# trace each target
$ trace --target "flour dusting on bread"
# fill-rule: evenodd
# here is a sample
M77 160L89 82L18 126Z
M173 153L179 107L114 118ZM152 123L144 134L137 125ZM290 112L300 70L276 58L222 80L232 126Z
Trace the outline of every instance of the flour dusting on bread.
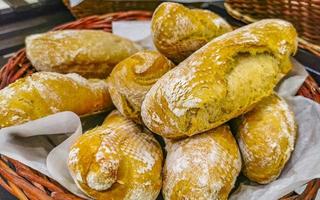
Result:
M223 199L227 194L222 194L232 188L241 168L241 160L240 153L228 127L224 126L219 128L216 130L209 131L199 135L177 141L166 141L166 146L168 154L164 168L164 180L163 193L166 199L181 199L185 198L198 199Z

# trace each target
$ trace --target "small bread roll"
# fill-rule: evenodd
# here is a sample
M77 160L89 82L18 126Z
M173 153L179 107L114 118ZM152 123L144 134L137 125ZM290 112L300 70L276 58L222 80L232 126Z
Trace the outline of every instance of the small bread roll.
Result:
M77 73L87 78L106 78L110 73L115 65L143 48L131 41L112 34L110 33L98 30L63 30L61 31L54 31L46 33L32 35L26 38L26 55L34 67L39 71L47 71L63 73Z
M109 199L116 200L135 200L139 199L144 200L155 200L160 192L162 181L161 173L163 156L161 148L159 144L152 135L144 130L133 122L122 116L118 111L114 111L109 115L101 126L91 130L82 135L72 147L69 156L68 164L70 172L74 180L82 191L92 198L99 200L105 200Z
M265 98L255 106L253 110L243 115L236 120L236 128L238 144L242 154L243 162L243 173L251 180L262 184L266 184L276 179L280 174L286 163L290 157L291 153L294 149L294 146L297 133L296 127L294 119L294 115L290 110L286 102L274 93L273 95Z
M290 56L294 54L297 48L297 36L296 31L290 23L282 20L271 19L260 21L243 27L214 39L189 57L183 62L160 78L152 87L146 95L142 106L141 113L144 124L153 132L167 138L179 138L194 135L219 126L228 121L250 110L255 103L272 94L274 88L279 81L291 70L292 66L290 60Z
M113 102L117 109L125 116L131 119L137 123L142 124L141 115L141 105L146 93L147 93L153 84L163 75L172 68L174 67L174 64L169 60L158 52L146 50L147 51L141 51L122 61L114 68L108 79L109 91Z
M167 57L176 63L180 62L214 38L232 30L231 26L222 18L216 14L208 10L194 9L189 9L181 4L166 2L160 5L155 11L152 18L152 33L154 44L159 51Z
M235 183L236 179L240 172L241 168L241 156L236 142L228 126L224 125L217 128L195 136L177 141L166 141L167 155L163 171L164 177L163 188L162 192L165 200L180 200L184 199L195 200L226 200Z
M0 128L19 124L47 116L62 111L72 111L79 115L86 115L98 111L107 110L112 107L112 102L108 90L106 81L94 79L86 79L77 74L60 74L52 72L37 72L28 77L22 78L11 84L0 91Z

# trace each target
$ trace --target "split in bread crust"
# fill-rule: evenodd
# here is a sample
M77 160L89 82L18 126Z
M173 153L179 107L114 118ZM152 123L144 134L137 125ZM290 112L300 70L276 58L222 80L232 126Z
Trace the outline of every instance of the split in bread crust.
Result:
M214 39L167 73L155 83L146 95L142 105L142 119L146 126L152 131L164 137L171 138L179 138L194 135L219 126L233 118L238 116L250 110L254 105L265 97L271 95L275 86L291 69L290 56L294 54L297 48L297 35L293 26L288 22L281 20L271 19L269 20L263 20L243 27Z

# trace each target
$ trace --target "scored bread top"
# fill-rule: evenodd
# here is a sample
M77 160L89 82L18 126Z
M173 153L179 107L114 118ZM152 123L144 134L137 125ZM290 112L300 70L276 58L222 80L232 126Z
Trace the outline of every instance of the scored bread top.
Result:
M154 137L148 132L130 120L121 115L118 111L113 111L106 119L102 125L85 133L78 140L73 146L70 151L68 165L71 173L75 181L82 191L91 197L98 199L125 199L129 200L142 199L151 200L156 198L160 191L162 183L162 178L161 174L163 157L161 147Z
M174 64L164 56L157 51L145 50L146 51L141 51L120 62L120 63L116 65L109 77L108 80L109 91L113 102L117 109L125 116L131 119L137 123L142 124L141 115L140 116L142 102L146 94L155 82L169 70L174 67Z

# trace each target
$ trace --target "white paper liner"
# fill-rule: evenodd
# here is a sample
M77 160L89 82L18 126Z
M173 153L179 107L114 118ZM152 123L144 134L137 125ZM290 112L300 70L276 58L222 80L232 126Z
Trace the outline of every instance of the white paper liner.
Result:
M147 49L154 50L155 50L155 47L152 41L151 32L151 22L148 20L144 21L115 21L112 23L112 27L113 33L120 36L131 40L139 44Z
M72 112L62 112L23 124L6 128L0 129L0 153L8 157L15 159L55 180L61 184L67 189L77 195L83 196L82 192L77 188L68 171L66 163L70 147L74 142L82 133L82 128L80 118ZM55 143L59 143L60 139L65 141L55 148ZM73 134L68 138L69 133ZM64 133L64 137L60 136Z

